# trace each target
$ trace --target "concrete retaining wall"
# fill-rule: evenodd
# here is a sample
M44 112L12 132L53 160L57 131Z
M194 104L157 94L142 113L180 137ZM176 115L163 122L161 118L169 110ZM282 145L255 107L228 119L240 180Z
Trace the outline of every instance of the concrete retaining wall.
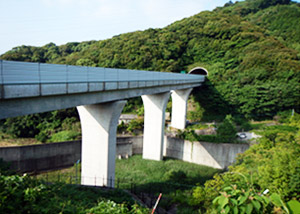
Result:
M15 170L19 172L31 172L62 168L72 166L75 162L81 158L81 141L73 141L71 142L66 142L46 144L12 147L0 147L0 156L3 160L11 163L11 169Z
M79 160L81 159L81 141L70 141L66 142L52 143L47 144L33 145L26 146L8 147L0 147L0 158L7 162L10 162L11 166L11 169L15 170L19 172L36 172L64 168L72 166ZM121 155L123 157L130 156L134 153L135 154L141 154L142 148L142 137L118 137L117 142L117 156ZM133 146L135 147L133 150Z
M215 143L199 142L192 142L183 140L177 138L165 137L164 150L164 156L170 157L174 158L193 163L209 166L214 168L223 169L233 164L238 153L242 153L249 148L249 144L244 143L242 144Z
M117 141L116 154L118 157L121 156L123 158L127 156L131 156L135 154L142 154L143 142L143 137L141 136L138 136L134 137L117 137Z
M69 142L66 142L16 147L0 147L0 156L3 160L11 163L11 168L19 172L34 172L57 169L72 166L77 160L81 159L81 141L73 141ZM249 144L221 144L201 142L191 142L180 139L168 137L165 137L164 150L164 156L170 157L193 163L210 166L215 168L224 169L233 163L237 154L243 152L249 148ZM117 137L117 151L115 155L125 157L137 154L142 154L143 144L143 136L139 136L135 137Z

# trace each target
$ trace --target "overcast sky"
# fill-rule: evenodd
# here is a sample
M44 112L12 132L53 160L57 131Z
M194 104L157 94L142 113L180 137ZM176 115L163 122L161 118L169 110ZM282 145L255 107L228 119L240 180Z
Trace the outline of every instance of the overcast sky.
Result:
M100 40L110 38L115 35L138 30L144 30L150 28L159 28L167 26L173 22L193 15L205 10L212 10L218 6L222 6L230 0L134 0L0 0L0 55L16 46L24 45L41 46L51 42L60 45L69 42L78 42L92 40Z

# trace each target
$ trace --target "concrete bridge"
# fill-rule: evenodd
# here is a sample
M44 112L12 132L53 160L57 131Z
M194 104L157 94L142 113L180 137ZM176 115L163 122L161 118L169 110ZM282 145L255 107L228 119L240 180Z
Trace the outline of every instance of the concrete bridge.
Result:
M172 99L172 111L171 126L184 130L186 122L187 100L190 93L194 87L200 86L205 79L205 70L201 68L193 69L192 74L185 74L118 69L48 64L8 61L0 60L1 77L0 82L0 119L67 108L76 107L79 113L82 129L82 178L82 185L115 185L108 180L114 180L115 170L116 133L119 117L126 102L125 99L141 96L144 104L144 125L143 158L162 161L165 117L165 109L171 93ZM106 182L94 180L95 177L105 178Z

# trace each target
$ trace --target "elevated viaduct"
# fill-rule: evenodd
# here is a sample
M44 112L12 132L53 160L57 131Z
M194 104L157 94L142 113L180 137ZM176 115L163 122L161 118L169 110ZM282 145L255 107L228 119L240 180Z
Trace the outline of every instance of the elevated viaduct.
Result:
M198 74L186 74L107 68L62 65L35 63L8 61L0 60L0 119L36 113L76 107L79 113L82 129L82 185L99 185L114 186L113 182L115 174L116 133L119 117L126 102L125 99L141 96L144 104L144 125L143 158L155 160L162 160L163 154L163 147L165 116L165 109L170 96L172 96L172 113L171 126L184 130L186 122L187 100L193 88L201 85L205 80L205 72L198 72L201 68L191 71ZM95 177L101 177L106 179L97 181Z

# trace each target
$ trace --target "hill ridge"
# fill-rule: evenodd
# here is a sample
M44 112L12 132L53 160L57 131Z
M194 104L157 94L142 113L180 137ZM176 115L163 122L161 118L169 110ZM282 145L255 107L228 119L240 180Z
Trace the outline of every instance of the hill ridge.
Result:
M200 105L196 111L203 111L208 114L237 114L250 118L272 117L278 112L294 108L298 113L300 109L300 31L296 26L300 23L300 4L284 0L247 0L242 2L228 3L223 7L219 7L212 11L205 11L173 23L164 28L150 29L117 35L110 39L98 41L90 41L79 43L74 42L59 46L50 43L42 47L21 46L13 49L2 55L0 59L92 66L164 71L169 72L178 72L182 70L188 70L196 66L205 67L209 72L208 80L201 91L194 91L194 101ZM207 96L201 96L204 92Z

